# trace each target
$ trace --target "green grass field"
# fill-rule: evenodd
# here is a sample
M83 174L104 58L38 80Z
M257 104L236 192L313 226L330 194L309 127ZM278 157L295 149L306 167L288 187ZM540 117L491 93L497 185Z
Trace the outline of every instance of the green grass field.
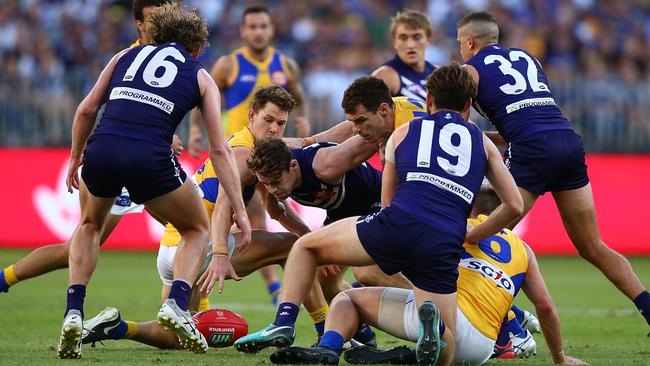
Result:
M82 360L57 360L55 349L65 304L65 290L67 286L67 271L61 270L14 286L8 294L0 294L0 365L61 365L65 364L118 365L255 365L270 364L268 350L252 356L239 353L232 349L212 349L205 355L196 355L183 351L160 350L130 341L109 341L95 348L85 347ZM540 259L542 271L559 310L562 321L567 354L578 357L595 365L650 365L650 338L644 337L650 330L631 302L625 298L591 266L576 258L547 257ZM119 307L125 319L139 321L153 319L159 307L160 281L157 274L155 252L133 253L107 251L101 254L99 264L88 289L85 310L89 318L108 305ZM211 295L212 307L226 308L242 314L249 323L250 330L257 330L272 321L275 310L271 305L259 275L255 274L238 283L228 281L223 295ZM496 365L549 365L551 361L542 336L538 334L535 338L538 344L538 356L527 360L489 362ZM314 339L314 332L307 314L303 311L299 317L297 345L310 345ZM632 263L644 282L650 284L650 258L631 258ZM26 251L0 250L0 269L25 255ZM391 347L404 342L379 333L380 347ZM530 303L520 297L517 303L530 310Z

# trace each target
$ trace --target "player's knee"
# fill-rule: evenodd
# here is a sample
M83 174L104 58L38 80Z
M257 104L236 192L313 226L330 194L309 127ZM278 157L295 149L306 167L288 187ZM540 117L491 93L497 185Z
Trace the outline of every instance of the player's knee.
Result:
M576 248L580 256L591 263L595 263L602 259L604 253L610 250L606 245L596 238L591 240L585 240L580 243L576 243Z
M375 284L375 278L374 273L371 269L367 267L354 267L353 272L355 277L359 283L365 286L371 286Z

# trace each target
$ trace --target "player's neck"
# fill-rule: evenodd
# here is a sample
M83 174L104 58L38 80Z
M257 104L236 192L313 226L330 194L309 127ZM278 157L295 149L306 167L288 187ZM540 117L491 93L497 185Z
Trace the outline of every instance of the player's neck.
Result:
M425 61L424 59L414 64L406 64L410 67L416 71L416 72L421 73L425 71Z
M250 47L246 46L246 49L250 57L259 62L266 60L270 52L270 47L264 47L266 48L260 50L256 50Z

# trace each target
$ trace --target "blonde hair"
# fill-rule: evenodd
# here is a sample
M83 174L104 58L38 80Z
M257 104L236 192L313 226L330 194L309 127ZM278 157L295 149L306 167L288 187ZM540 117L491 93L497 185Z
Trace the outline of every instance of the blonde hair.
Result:
M430 22L429 17L425 13L415 10L408 9L397 13L391 20L390 30L391 38L395 37L396 29L397 25L401 23L408 25L416 29L423 29L428 37L430 37L432 33L432 26Z
M156 7L149 16L145 27L153 42L157 44L169 42L177 42L183 45L188 52L192 53L199 50L207 45L208 34L208 29L206 20L200 16L195 9L189 10L176 3L172 3Z

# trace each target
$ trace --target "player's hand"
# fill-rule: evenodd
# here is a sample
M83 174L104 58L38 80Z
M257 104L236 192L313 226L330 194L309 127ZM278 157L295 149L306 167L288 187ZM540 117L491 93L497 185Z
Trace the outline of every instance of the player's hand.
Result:
M306 117L300 116L302 117L295 117L294 120L294 124L296 131L296 132L299 137L306 137L310 135L311 128L308 120Z
M239 252L243 251L247 248L251 241L252 231L251 226L245 210L241 213L235 212L233 215L233 221L241 231L242 237L241 241L236 245L236 251Z
M201 286L200 291L207 294L211 293L214 283L218 281L218 292L223 293L224 283L225 279L229 277L237 282L242 279L236 274L228 256L221 254L219 255L214 255L207 269L199 279L196 284Z
M282 216L286 215L286 209L284 203L277 200L277 198L271 194L267 192L265 199L267 212L272 219L277 220Z
M305 147L305 140L302 138L290 138L286 137L281 139L285 142L285 143L289 149L300 149L304 147Z
M67 188L69 193L72 193L74 188L78 190L79 188L79 179L78 170L82 163L82 156L77 156L71 155L70 158L66 181Z
M188 139L188 150L191 156L198 158L202 156L206 151L200 147L202 146L203 135L199 127L195 129L191 129Z
M475 239L475 234L474 236L475 231L475 227L468 224L467 227L467 229L465 237L464 242L469 243L475 243L479 242Z
M325 277L331 275L333 276L342 271L340 267L337 265L325 265L319 267L322 275Z
M561 364L566 365L590 365L590 364L586 362L576 358L569 356L565 356L565 361Z
M182 141L178 135L174 134L173 137L172 145L171 145L173 150L176 157L180 157L181 153L183 152L184 148Z

